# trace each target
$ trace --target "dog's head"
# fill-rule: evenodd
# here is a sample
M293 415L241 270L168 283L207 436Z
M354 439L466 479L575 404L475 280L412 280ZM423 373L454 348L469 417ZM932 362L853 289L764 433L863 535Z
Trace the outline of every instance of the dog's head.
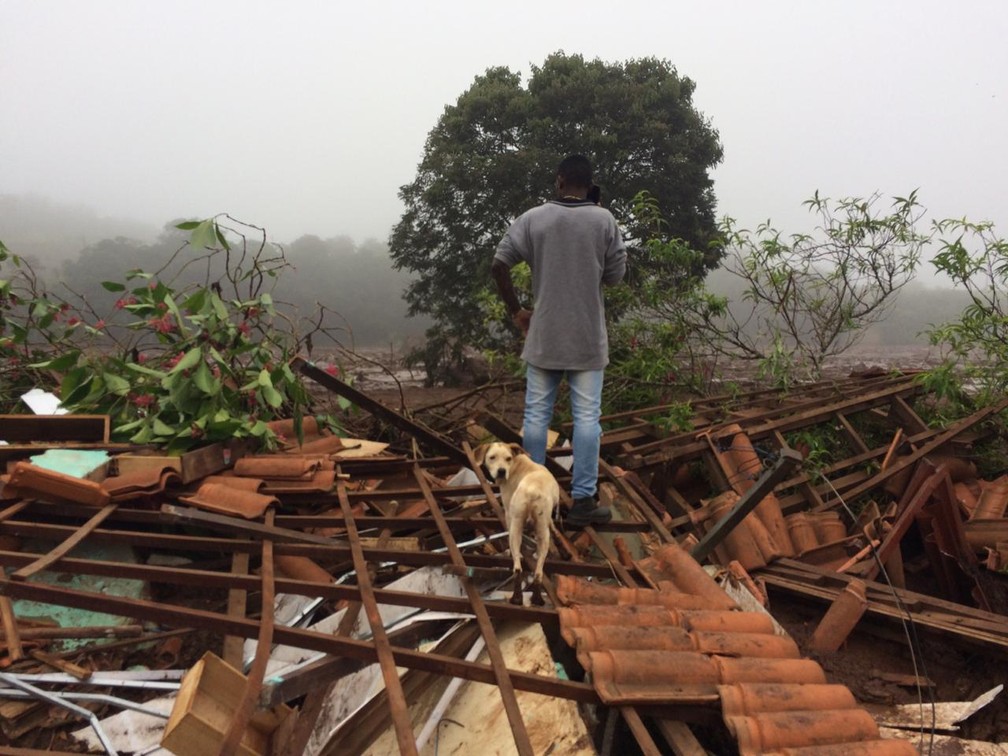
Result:
M488 444L482 444L474 450L474 460L483 467L488 477L491 481L500 483L507 480L514 460L518 455L525 454L524 450L519 444L507 444L500 441Z

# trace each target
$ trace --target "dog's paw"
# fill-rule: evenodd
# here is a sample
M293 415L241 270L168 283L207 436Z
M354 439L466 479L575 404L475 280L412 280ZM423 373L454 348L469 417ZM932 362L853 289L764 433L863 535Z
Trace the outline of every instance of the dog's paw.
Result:
M517 606L524 606L524 599L523 594L517 593L513 594L509 600L509 604L510 603Z
M530 604L537 606L545 606L545 601L541 594L533 593L530 599Z

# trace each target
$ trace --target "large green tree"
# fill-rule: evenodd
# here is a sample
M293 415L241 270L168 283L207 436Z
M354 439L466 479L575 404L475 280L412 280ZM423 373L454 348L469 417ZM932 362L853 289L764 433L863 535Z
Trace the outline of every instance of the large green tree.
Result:
M478 300L489 279L489 266L497 243L511 221L527 208L550 197L557 163L567 154L579 151L592 159L605 204L617 216L631 244L651 234L632 214L632 198L644 189L653 196L664 214L662 232L669 238L679 238L705 253L704 265L714 267L719 255L710 243L716 232L714 195L709 170L723 159L718 134L693 104L694 81L680 76L668 61L649 58L613 64L558 52L533 69L525 85L520 74L503 67L490 68L444 112L429 135L415 179L399 191L406 210L391 234L390 250L395 265L419 275L405 292L411 313L432 315L435 324L428 333L431 344L428 365L466 345L481 347L489 343L494 329L483 321Z

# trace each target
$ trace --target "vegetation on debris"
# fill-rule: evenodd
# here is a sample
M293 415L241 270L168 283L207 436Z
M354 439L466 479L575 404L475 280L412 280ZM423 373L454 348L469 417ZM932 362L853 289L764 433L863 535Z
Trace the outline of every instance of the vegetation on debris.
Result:
M1008 386L1008 271L1008 241L998 236L993 224L971 222L965 219L950 219L935 223L941 246L933 259L935 267L968 293L970 300L957 321L935 325L929 332L931 343L944 349L947 366L954 366L964 382L981 395L981 402L987 397L1003 396Z
M155 443L174 451L225 438L255 438L268 447L276 441L266 422L273 418L301 417L309 402L308 390L287 363L314 339L331 334L323 311L307 328L278 309L271 290L288 264L281 249L267 242L264 230L220 216L178 224L190 237L153 273L138 269L124 271L120 280L103 281L103 288L117 297L108 312L98 312L88 299L71 294L67 299L45 288L27 263L0 244L0 372L0 406L13 409L23 391L36 387L55 391L69 412L110 414L115 438L136 443ZM201 283L178 285L178 280L186 270L203 269Z

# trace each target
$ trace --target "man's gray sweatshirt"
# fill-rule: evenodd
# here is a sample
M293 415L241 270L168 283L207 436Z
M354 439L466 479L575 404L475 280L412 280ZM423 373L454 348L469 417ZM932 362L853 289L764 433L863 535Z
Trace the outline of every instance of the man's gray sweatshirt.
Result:
M543 369L590 370L603 369L608 363L608 347L602 287L620 282L626 270L626 249L615 220L609 211L588 201L574 202L555 200L529 210L514 221L497 247L495 258L510 267L522 261L528 263L532 272L533 316L521 357L528 363Z

